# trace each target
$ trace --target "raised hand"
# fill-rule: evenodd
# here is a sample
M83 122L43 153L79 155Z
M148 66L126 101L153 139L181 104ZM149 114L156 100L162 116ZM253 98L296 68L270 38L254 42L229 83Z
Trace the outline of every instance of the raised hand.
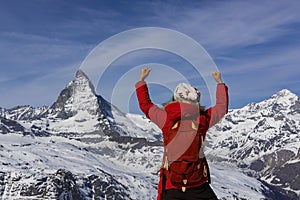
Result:
M139 80L142 81L144 81L149 74L151 70L151 68L142 68L140 75L140 76Z
M221 75L222 74L218 71L213 71L212 74L213 78L215 79L217 83L223 83Z

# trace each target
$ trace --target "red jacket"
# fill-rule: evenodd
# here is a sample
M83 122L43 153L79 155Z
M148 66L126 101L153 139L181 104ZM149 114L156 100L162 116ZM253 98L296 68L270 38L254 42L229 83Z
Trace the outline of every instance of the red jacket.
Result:
M197 123L204 134L204 140L207 131L209 128L219 122L224 115L228 112L228 87L224 84L218 84L216 92L216 105L204 111L199 110L198 106L192 104L179 102L173 102L167 105L163 109L152 103L151 99L150 99L147 86L144 81L140 81L135 85L136 89L136 92L140 108L147 117L159 127L162 131L164 138L166 138L166 135L175 122L182 118L182 117L197 116ZM168 189L177 188L169 182L167 179L165 188ZM199 184L192 186L195 187L199 186L208 181L208 179L206 176ZM160 180L158 190L160 195L162 188L162 180ZM161 169L161 178L163 173Z

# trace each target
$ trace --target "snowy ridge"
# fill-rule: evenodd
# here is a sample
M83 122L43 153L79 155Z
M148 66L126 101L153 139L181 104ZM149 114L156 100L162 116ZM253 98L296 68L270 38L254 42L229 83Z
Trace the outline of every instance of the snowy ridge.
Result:
M31 120L36 118L42 115L50 108L45 106L43 107L34 108L30 106L17 106L17 107L6 110L4 108L2 112L3 117L8 118L14 120Z

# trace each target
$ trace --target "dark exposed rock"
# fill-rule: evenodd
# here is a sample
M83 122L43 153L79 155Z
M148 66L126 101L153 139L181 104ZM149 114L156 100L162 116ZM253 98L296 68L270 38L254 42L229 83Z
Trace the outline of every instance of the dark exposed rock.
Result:
M245 121L240 119L236 120L233 120L231 116L230 115L226 115L228 116L225 116L225 119L235 125L236 125L240 122L244 122Z
M291 110L289 114L300 114L300 102L298 99L298 102L297 100L295 104L291 106Z
M0 117L0 133L5 134L13 132L21 133L25 133L25 128L17 122L13 120L8 119Z
M263 190L263 194L265 195L268 200L297 200L299 199L296 193L293 192L288 190L285 190L280 187L269 184L267 182L261 181L264 185L268 187L268 190Z
M88 177L87 181L89 182L90 187L92 187L95 192L93 196L95 200L107 199L108 200L131 200L130 194L128 192L128 187L115 180L111 175L99 169L102 173L100 178L100 176L93 175Z
M86 177L80 177L81 180L69 171L63 169L59 169L55 174L36 179L35 183L30 183L27 185L22 184L22 186L20 189L20 196L33 198L36 199L53 199L76 200L84 200L89 199L100 200L104 199L111 200L131 200L130 195L126 186L114 179L114 177L104 171L99 169L100 173L99 175L90 175ZM0 182L2 189L2 191L0 187L0 193L2 196L5 187L4 178L5 173L0 173ZM17 186L18 180L13 180ZM79 180L80 184L77 183Z
M110 137L109 139L110 141L114 141L121 144L125 144L130 143L128 144L133 144L132 147L133 151L135 149L139 149L146 146L161 146L164 144L160 141L157 141L151 142L144 138L136 138L124 136L120 136L122 137Z
M289 186L291 189L296 190L300 190L300 160L299 162L293 163L289 163L275 169L273 173L274 175L272 182L273 183L278 185L279 184L284 187L285 187Z
M1 198L5 190L5 173L4 172L0 172L0 196Z
M268 154L264 156L263 155L263 159L265 163L265 165L271 168L275 168L280 167L283 165L292 158L296 157L295 156L295 155L292 151L286 150L280 150L270 154Z
M252 162L249 168L252 170L258 171L258 172L264 169L265 165L263 161L261 160L254 160L256 161Z

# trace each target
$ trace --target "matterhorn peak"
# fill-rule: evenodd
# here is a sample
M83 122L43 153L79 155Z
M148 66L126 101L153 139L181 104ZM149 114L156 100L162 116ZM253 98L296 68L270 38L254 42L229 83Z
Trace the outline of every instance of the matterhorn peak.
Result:
M85 74L83 70L80 69L76 71L75 78L78 79L82 79L88 82L91 88L95 88L94 87L87 75Z
M71 84L72 85L80 85L81 87L81 89L86 90L90 90L94 95L95 93L94 85L91 82L86 74L80 69L76 72L75 77L76 79L70 82L69 85Z
M66 88L62 90L55 103L51 107L48 113L58 118L67 119L76 115L81 112L87 113L96 117L101 115L102 113L99 107L98 99L95 93L95 90L93 85L87 76L82 70L78 70L75 75L75 79L70 82L66 87Z
M76 78L83 77L85 78L88 79L87 75L80 69L78 70L77 71L75 76Z

